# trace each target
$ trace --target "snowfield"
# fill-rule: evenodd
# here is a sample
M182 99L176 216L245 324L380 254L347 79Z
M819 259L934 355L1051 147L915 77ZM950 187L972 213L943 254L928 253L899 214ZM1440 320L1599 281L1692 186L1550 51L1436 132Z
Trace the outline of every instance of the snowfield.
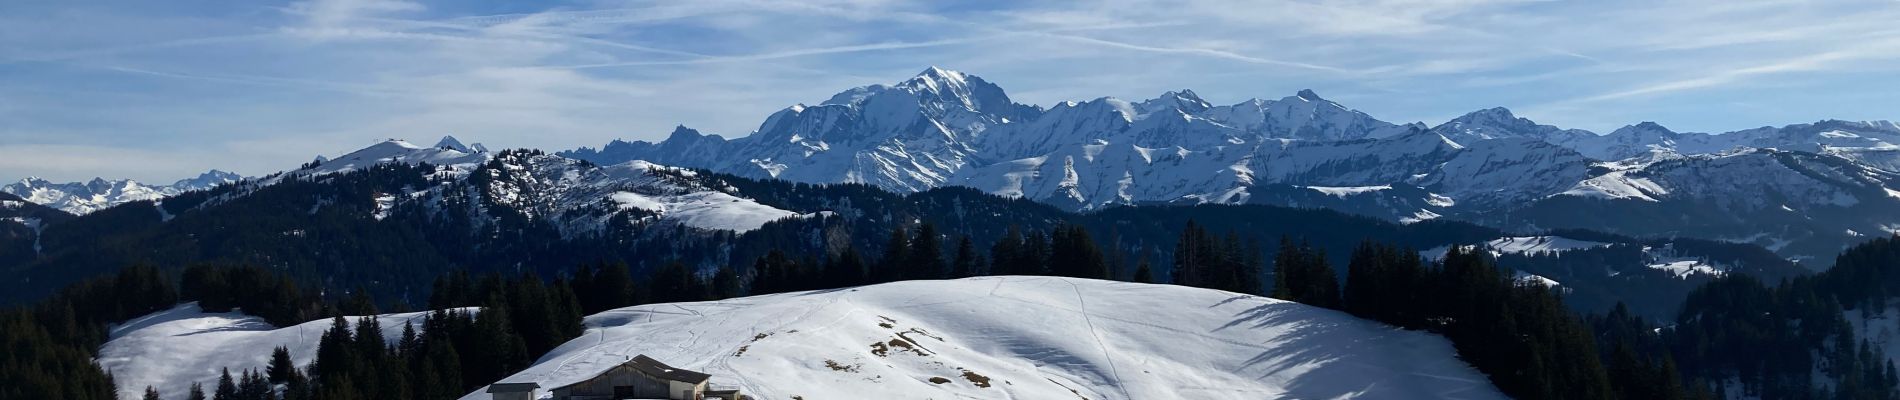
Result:
M588 316L586 334L561 346L506 382L535 382L550 388L582 380L641 353L682 368L711 373L714 386L739 387L759 399L920 399L924 398L1107 399L1188 399L1219 398L1505 399L1482 375L1458 359L1447 341L1435 335L1403 330L1296 303L1199 288L1063 278L1010 276L943 281L910 281L846 289L767 295L711 302L643 305ZM164 398L181 398L192 382L215 384L221 370L263 369L273 348L287 345L294 361L307 367L330 320L323 319L281 329L240 313L206 313L191 302L113 327L97 361L116 376L123 398L135 398L147 386L156 387ZM425 312L380 315L386 338L395 341L406 321L419 323ZM489 399L479 389L463 399Z
M111 328L109 341L99 350L97 362L113 374L119 389L119 398L130 399L139 398L147 385L156 388L164 399L183 399L192 382L201 383L210 389L215 387L224 368L229 368L234 377L247 369L264 370L275 347L288 346L292 360L305 367L314 360L319 340L331 323L331 319L322 319L284 328L274 327L260 318L238 313L205 313L193 302L145 316ZM413 321L419 330L427 312L380 315L378 321L389 341L399 339L405 323ZM353 326L360 317L346 317Z
M712 230L728 230L741 233L757 229L769 222L801 215L796 213L760 204L753 200L715 191L694 192L679 195L647 196L638 193L621 191L614 193L608 197L622 209L638 209L659 213L663 219L672 220L691 227Z
M1198 288L1064 278L1011 276L942 281L912 281L834 290L769 295L710 302L646 305L607 311L587 318L587 334L559 347L505 382L536 382L546 389L581 381L642 353L677 367L710 373L714 387L738 387L759 399L1005 399L1185 399L1218 398L1505 399L1481 374L1456 358L1449 342L1435 335L1396 329L1336 312L1278 300ZM479 389L464 400L490 399Z

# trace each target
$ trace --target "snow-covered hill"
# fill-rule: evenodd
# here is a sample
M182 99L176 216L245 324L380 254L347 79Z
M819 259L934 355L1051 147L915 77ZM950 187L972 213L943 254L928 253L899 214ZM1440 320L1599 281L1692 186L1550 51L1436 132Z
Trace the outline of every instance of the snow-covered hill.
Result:
M81 215L129 202L145 200L155 200L189 191L208 189L221 184L235 182L242 179L238 174L216 170L211 170L193 178L183 179L168 185L151 185L127 179L111 180L96 178L87 182L57 183L35 177L28 177L18 182L0 187L0 191L19 196L27 201L59 209L72 214Z
M760 399L928 398L1111 399L1288 398L1412 399L1417 398L1503 399L1484 377L1458 359L1447 341L1434 335L1398 329L1301 304L1198 288L1047 277L989 277L947 281L913 281L835 290L768 295L712 302L647 305L614 310L587 317L588 332L550 352L527 370L503 380L553 387L584 379L642 353L675 366L710 373L714 386L732 386ZM479 390L464 397L469 400L490 398Z
M192 382L214 388L223 370L228 368L234 375L251 368L261 371L266 367L273 349L280 346L287 347L294 362L305 367L315 359L319 339L332 322L328 319L312 321L288 327L274 327L262 319L237 312L223 313L205 313L194 303L187 303L168 310L141 317L112 327L109 340L99 351L97 360L102 368L113 373L122 399L138 398L148 385L158 390L162 398L184 399ZM419 330L427 312L383 314L376 319L389 341L399 339L405 324L413 322ZM348 321L353 324L363 317L347 317Z

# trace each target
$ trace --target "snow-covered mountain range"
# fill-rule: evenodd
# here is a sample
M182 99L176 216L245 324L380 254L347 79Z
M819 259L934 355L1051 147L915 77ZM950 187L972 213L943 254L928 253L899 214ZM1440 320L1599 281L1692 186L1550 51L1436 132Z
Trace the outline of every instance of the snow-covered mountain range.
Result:
M521 221L550 225L564 237L599 235L611 229L654 223L676 224L700 229L745 232L771 221L802 214L773 208L734 194L731 188L708 187L696 181L696 171L639 161L602 165L527 149L492 152L479 144L464 145L454 137L443 137L435 146L421 147L403 139L391 139L332 159L321 158L305 167L240 184L240 189L222 196L242 196L248 190L273 185L286 180L321 181L338 174L394 164L434 168L426 185L404 187L399 191L375 193L373 217L380 219L407 212L426 217L448 216L461 217L480 228ZM216 205L215 200L198 206Z
M1900 213L1868 214L1900 209L1899 187L1888 178L1900 164L1900 126L1892 122L1825 121L1716 134L1675 132L1652 122L1639 123L1605 134L1540 124L1501 108L1479 110L1438 125L1389 123L1306 91L1274 100L1253 99L1230 105L1214 105L1186 89L1139 101L1107 98L1043 107L1014 103L1000 87L977 76L932 67L903 83L852 88L816 105L794 105L769 116L756 132L732 140L680 127L660 143L619 141L559 154L603 164L640 160L745 176L815 183L863 183L902 193L955 184L1084 211L1119 205L1162 203L1256 203L1337 208L1402 222L1451 217L1482 221L1508 229L1590 228L1644 235L1678 235L1753 242L1798 256L1828 255L1868 235L1886 234L1900 228ZM1630 202L1646 202L1633 208L1677 208L1714 202L1725 218L1668 222L1613 211ZM1613 203L1596 208L1610 213L1584 216L1553 214L1548 203L1567 204L1579 202ZM1798 222L1759 224L1739 218L1764 211L1797 213ZM1574 221L1586 217L1603 220L1585 225Z
M132 201L155 200L189 191L207 189L223 184L235 182L244 178L237 174L213 169L193 178L182 179L167 185L151 185L128 179L112 180L98 178L85 182L56 183L36 177L29 177L17 182L0 187L0 191L12 194L34 203L59 209L72 214L81 215Z
M710 375L713 386L735 387L756 398L846 398L1195 399L1221 394L1263 398L1340 398L1385 399L1435 398L1504 399L1485 377L1459 359L1449 341L1429 333L1397 329L1342 313L1285 301L1198 288L1051 277L1002 276L941 281L907 281L847 289L767 295L710 302L640 305L587 316L587 331L503 382L536 382L546 389L585 379L639 354ZM150 384L166 398L180 397L191 382L214 382L221 369L262 368L274 347L287 346L295 363L309 364L327 319L281 328L238 313L208 314L189 304L116 326L98 361L112 371L127 395ZM384 332L392 335L419 313L379 316ZM463 399L488 399L479 389Z
M1818 264L1846 245L1900 230L1900 123L1826 121L1715 134L1677 132L1648 121L1603 134L1540 124L1501 108L1478 110L1438 125L1389 123L1304 90L1290 96L1216 105L1185 89L1138 101L1103 98L1044 107L1014 102L1001 87L977 76L933 67L897 84L853 87L814 105L797 104L769 115L756 131L731 139L680 126L661 142L614 141L599 149L582 148L526 162L550 169L524 172L522 184L560 188L615 186L641 175L611 172L629 161L647 162L636 169L675 167L810 183L863 183L902 194L955 185L1086 212L1120 205L1224 203L1326 208L1408 223L1439 218L1462 219L1522 232L1575 227L1640 236L1683 236L1753 243ZM240 179L234 174L215 171L165 187L125 180L58 184L30 178L0 190L78 215L131 201L153 200ZM440 166L451 176L462 176L493 160L497 153L447 137L430 147L394 139L334 158L319 158L303 169L250 181L251 186L272 184L287 176L322 176L392 161ZM573 208L621 207L634 211L662 209L610 191L526 202L542 216L582 215ZM410 194L377 200L391 207L428 195ZM690 221L693 210L682 203L663 208ZM790 213L755 210L777 218Z

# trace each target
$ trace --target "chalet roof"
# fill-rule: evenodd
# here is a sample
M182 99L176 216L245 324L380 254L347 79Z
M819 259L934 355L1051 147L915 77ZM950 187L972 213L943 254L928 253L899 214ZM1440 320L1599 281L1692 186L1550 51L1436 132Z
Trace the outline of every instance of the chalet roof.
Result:
M539 388L539 384L530 382L531 383L496 383L489 386L486 393L504 393L527 392Z
M666 380L696 384L706 382L711 375L704 373L672 367L644 355L639 355L626 364L647 374Z

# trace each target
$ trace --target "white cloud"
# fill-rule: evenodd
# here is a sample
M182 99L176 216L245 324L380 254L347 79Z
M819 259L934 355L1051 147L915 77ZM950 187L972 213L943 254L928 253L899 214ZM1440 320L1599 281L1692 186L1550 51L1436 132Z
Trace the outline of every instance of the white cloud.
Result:
M769 113L794 103L819 101L849 86L894 82L931 64L961 69L1003 84L1018 101L1046 104L1104 96L1143 97L1187 87L1218 103L1280 97L1305 87L1392 121L1429 120L1488 106L1512 106L1541 121L1603 131L1639 119L1710 131L1780 123L1759 112L1733 112L1729 96L1774 82L1779 90L1822 84L1857 102L1812 101L1779 106L1852 115L1878 114L1900 94L1842 84L1838 75L1895 69L1900 3L1874 0L1737 2L1708 0L1565 2L1523 0L1206 0L1175 2L1108 0L979 3L912 0L704 0L700 1L582 0L544 4L541 10L490 10L466 1L312 0L274 6L186 9L119 0L107 7L23 6L0 16L0 137L9 149L45 145L40 161L91 166L42 171L72 180L107 174L111 159L77 160L94 150L154 164L131 173L186 175L214 167L260 174L391 136L425 141L447 133L499 147L566 148L620 138L658 138L678 123L733 137L748 133ZM117 153L114 135L190 148L242 151L256 156L159 159L173 152ZM1776 106L1765 92L1748 107Z

